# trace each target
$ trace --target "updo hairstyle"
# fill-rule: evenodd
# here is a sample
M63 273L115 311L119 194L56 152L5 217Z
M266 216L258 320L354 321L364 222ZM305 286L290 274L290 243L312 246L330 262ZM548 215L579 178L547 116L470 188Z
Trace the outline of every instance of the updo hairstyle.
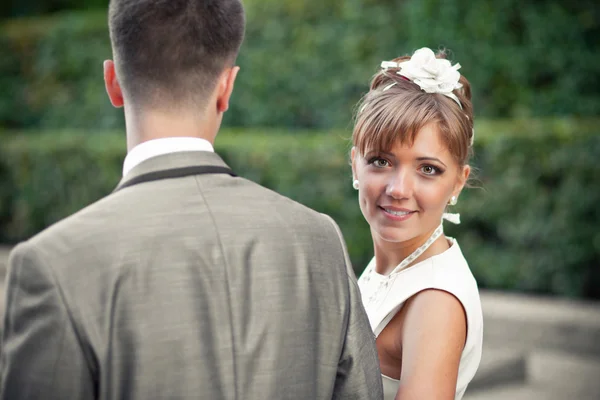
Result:
M358 104L352 140L355 147L362 155L371 150L389 151L398 140L401 144L412 145L417 134L424 126L434 122L437 126L443 142L460 167L466 165L472 153L473 123L473 111L470 85L467 79L461 75L459 81L463 87L453 91L461 105L452 99L440 93L426 93L418 85L407 78L397 74L400 68L393 67L379 70L372 79L369 91ZM411 59L408 55L392 60L399 63ZM437 52L436 59L446 59L445 52Z

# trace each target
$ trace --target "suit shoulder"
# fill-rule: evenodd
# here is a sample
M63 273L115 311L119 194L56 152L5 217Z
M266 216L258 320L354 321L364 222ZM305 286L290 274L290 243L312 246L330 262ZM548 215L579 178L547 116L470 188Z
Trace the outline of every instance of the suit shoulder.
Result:
M113 194L102 198L88 205L74 213L50 225L29 239L27 242L36 247L45 247L48 243L67 240L72 244L89 239L89 235L93 234L98 226L104 225L111 217L112 203L115 200Z
M320 213L301 203L271 189L249 180L242 178L243 184L249 192L258 202L254 203L255 206L263 206L267 207L273 205L277 205L278 207L294 209L298 212L303 212L308 215L312 215L317 217L321 215Z
M301 225L305 224L314 226L316 224L324 229L331 232L335 232L335 222L330 217L303 204L284 195L251 181L247 181L250 189L256 195L251 197L252 201L246 203L246 207L265 209L277 214L290 217L289 221L293 221L297 224Z

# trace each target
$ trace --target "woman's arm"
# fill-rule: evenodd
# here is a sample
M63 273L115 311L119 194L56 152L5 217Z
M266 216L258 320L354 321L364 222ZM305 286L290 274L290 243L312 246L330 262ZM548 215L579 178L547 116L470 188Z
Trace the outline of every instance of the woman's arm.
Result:
M450 293L440 290L428 289L417 294L407 301L404 310L404 320L397 339L401 341L402 351L402 368L399 389L395 400L411 400L444 399L453 400L455 396L459 364L466 338L467 328L466 316L460 301Z

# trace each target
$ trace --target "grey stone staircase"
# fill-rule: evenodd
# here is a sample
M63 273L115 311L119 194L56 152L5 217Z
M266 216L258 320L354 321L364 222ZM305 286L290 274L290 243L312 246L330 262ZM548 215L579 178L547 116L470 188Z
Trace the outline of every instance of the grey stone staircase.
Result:
M556 400L563 399L600 400L600 303L575 301L483 291L481 292L484 314L484 350L481 365L465 396L465 400L494 400L499 399Z
M0 318L4 313L4 281L6 273L7 264L8 258L9 253L11 248L6 246L0 246ZM0 332L3 324L1 323L2 319L0 319Z

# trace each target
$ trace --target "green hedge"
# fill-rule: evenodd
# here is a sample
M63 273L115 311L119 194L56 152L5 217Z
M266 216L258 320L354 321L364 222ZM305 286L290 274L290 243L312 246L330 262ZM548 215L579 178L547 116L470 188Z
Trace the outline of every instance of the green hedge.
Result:
M552 120L542 121L523 120L514 122L479 122L476 127L476 157L473 162L479 176L473 188L464 191L456 209L462 213L463 222L460 226L446 225L447 232L458 239L482 287L555 294L562 296L600 298L600 207L600 165L597 160L600 149L599 121ZM57 220L110 192L119 180L125 149L125 139L119 132L99 132L95 134L62 131L37 134L30 132L4 133L0 138L0 241L13 242L26 238ZM338 222L345 236L357 273L362 270L372 255L370 234L356 201L356 193L351 187L351 174L348 162L349 132L339 131L327 132L226 130L217 137L217 149L237 173L330 215Z
M0 28L0 47L4 50L0 62L0 127L9 128L84 128L105 129L123 126L122 111L112 108L105 94L102 67L102 61L111 57L111 52L105 12L104 13L64 14L57 16L41 18L26 18L7 22Z
M41 15L60 11L76 9L84 10L94 8L106 8L110 0L87 0L83 1L73 0L3 0L0 4L0 18L11 17L18 17L36 15Z
M600 26L600 8L591 0L566 3L558 0L508 0L493 3L486 0L344 0L247 0L248 29L239 60L241 68L227 121L232 126L280 126L328 129L334 127L345 129L351 119L352 109L367 88L369 80L381 61L423 46L449 48L473 85L475 110L478 116L515 117L568 115L587 116L600 115ZM9 20L0 26L0 123L0 127L17 128L63 129L67 128L122 129L121 113L112 109L105 95L102 77L102 60L111 57L105 10L100 11L58 14L48 17Z

